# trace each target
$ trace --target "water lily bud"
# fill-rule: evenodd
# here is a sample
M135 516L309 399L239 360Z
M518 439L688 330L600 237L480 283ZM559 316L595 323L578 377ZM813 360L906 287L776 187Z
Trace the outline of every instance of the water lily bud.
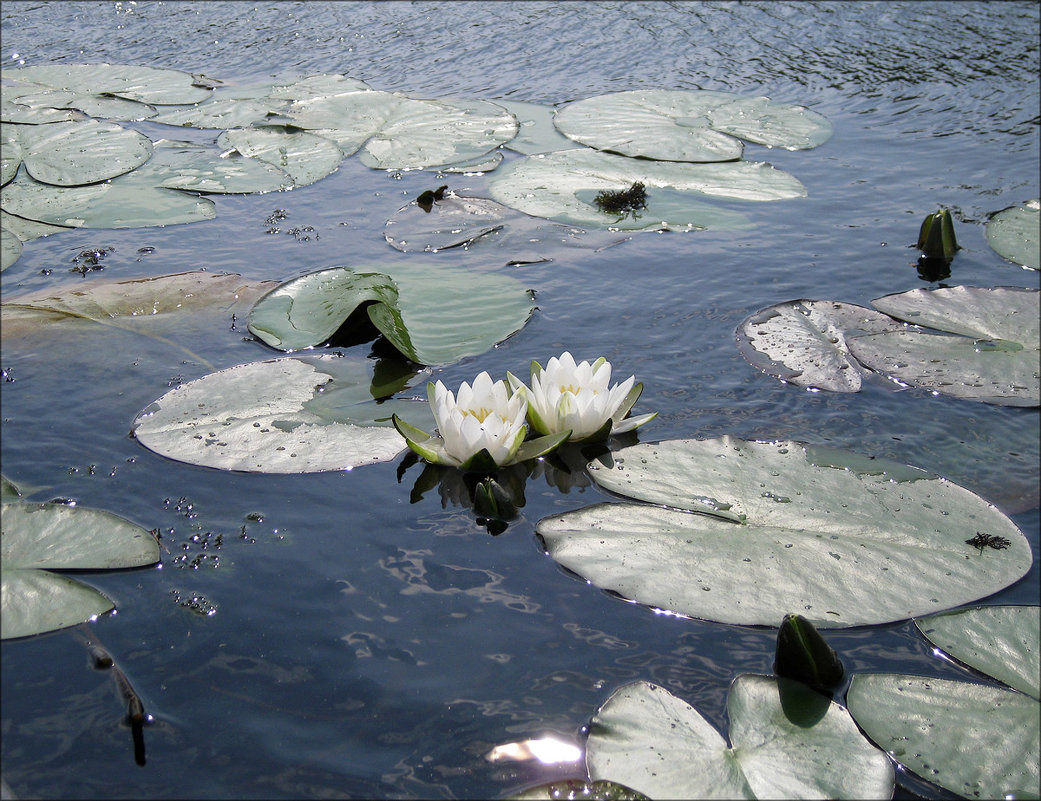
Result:
M787 614L784 619L778 633L774 666L774 672L778 675L801 682L815 689L824 690L837 686L843 679L845 670L841 660L835 651L826 642L814 626L805 618L796 614Z
M949 263L953 258L958 249L951 216L949 210L942 209L925 217L921 226L917 247L927 259L942 259Z
M509 493L494 478L486 477L475 486L473 498L473 509L480 516L502 520L509 520L516 516L517 510Z

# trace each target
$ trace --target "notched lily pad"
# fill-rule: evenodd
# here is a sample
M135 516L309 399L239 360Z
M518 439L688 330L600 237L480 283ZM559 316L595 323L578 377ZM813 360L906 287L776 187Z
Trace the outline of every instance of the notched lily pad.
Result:
M170 459L218 469L266 473L298 473L343 470L393 459L405 448L405 442L390 423L395 410L415 417L426 403L406 401L377 403L369 389L373 379L371 361L329 354L304 357L291 357L234 366L176 387L139 414L133 425L133 435L147 448Z
M327 341L359 307L364 307L369 320L403 356L418 364L447 364L485 351L523 327L535 308L531 293L514 279L490 273L475 273L441 266L390 264L368 269L357 267L334 267L291 280L261 298L250 313L249 330L268 345L288 351L314 347Z
M906 327L882 313L856 305L831 301L801 299L774 305L748 317L737 329L737 340L740 351L747 361L767 374L798 386L838 392L856 392L861 390L864 371L849 352L846 342L847 335L902 330Z
M706 440L676 440L630 446L587 466L593 479L605 489L646 503L605 503L541 519L536 529L553 559L597 586L644 604L694 617L734 624L775 626L792 609L820 628L881 624L939 611L987 596L1015 582L1028 571L1033 559L1027 539L1005 515L970 491L914 468L792 442L748 442L725 437ZM982 551L965 542L978 531L1009 540L1008 549Z
M777 146L792 150L813 148L828 140L832 134L832 126L824 117L801 106L773 102L764 97L750 98L722 92L673 90L636 90L593 97L568 104L556 112L553 123L564 136L594 148L619 153L626 156L678 162L716 162L740 159L743 148L741 139L769 146Z
M210 96L211 89L200 86L192 74L172 69L130 65L91 64L54 64L5 69L0 74L3 78L58 89L101 95L111 95L150 104L169 105L199 103Z

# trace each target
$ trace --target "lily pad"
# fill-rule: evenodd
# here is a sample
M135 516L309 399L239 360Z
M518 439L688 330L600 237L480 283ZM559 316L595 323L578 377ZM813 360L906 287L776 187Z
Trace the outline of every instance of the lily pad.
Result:
M764 97L750 98L722 92L674 90L636 90L598 96L570 103L556 112L554 124L565 136L594 148L619 153L626 156L681 162L715 162L739 159L743 150L742 139L764 145L781 147L791 150L813 148L828 140L832 134L832 126L824 117L801 106L773 102Z
M343 159L343 153L335 143L323 137L303 132L291 132L280 126L263 126L228 130L219 136L217 142L223 148L233 148L242 155L268 163L289 175L293 186L299 187L312 184L336 170Z
M3 70L0 74L3 78L71 91L101 95L111 95L150 104L169 105L198 103L209 97L212 89L199 85L195 77L189 73L171 69L129 65L91 64L56 64L32 66Z
M0 225L15 234L22 243L38 238L48 236L54 233L70 230L68 226L57 226L16 216L0 209Z
M402 252L437 252L459 248L463 250L477 249L499 251L508 264L536 263L551 260L545 253L554 253L559 246L600 250L625 240L620 235L599 230L593 231L534 218L486 198L448 194L430 203L429 210L415 200L400 210L385 224L385 237L391 246Z
M494 200L530 215L575 225L628 230L688 230L731 227L745 223L742 215L707 202L714 198L754 201L784 200L807 196L804 186L791 175L764 163L742 161L722 164L676 164L633 159L587 149L572 150L529 156L504 165L489 180L488 189ZM645 185L647 206L637 214L623 215L605 213L594 203L598 192L625 190L637 182Z
M1004 258L1034 270L1041 270L1041 199L1034 198L1022 205L1001 210L990 217L985 226L986 238L991 248Z
M151 122L169 125L202 129L232 129L265 123L278 114L286 107L288 101L269 98L215 98L188 108L176 108L164 109L151 119Z
M1041 704L1032 697L998 687L952 680L897 674L855 674L847 694L848 711L867 735L897 761L923 778L966 798L1037 798L1039 783L1039 755L1041 748Z
M14 178L22 162L23 150L15 126L7 124L0 123L0 185L5 185Z
M421 265L389 264L370 269L343 266L326 269L288 281L259 300L250 314L249 330L269 346L288 351L318 346L330 338L359 306L365 306L368 317L376 327L407 359L420 364L445 364L486 351L524 326L535 307L531 293L517 281L505 276Z
M295 125L333 139L348 156L364 145L362 160L368 166L379 169L418 169L455 163L482 156L513 138L519 129L516 119L501 107L486 101L437 101L419 100L387 92L364 90L319 97L292 104L286 116Z
M411 417L423 414L427 404L419 401L376 402L370 388L373 376L370 361L329 354L303 357L290 357L235 366L176 387L140 413L133 423L133 435L147 448L167 458L212 468L265 473L298 473L343 470L393 459L407 446L390 422L395 410Z
M139 169L113 180L85 186L60 187L41 183L21 174L0 190L0 202L9 213L32 220L58 226L78 228L125 228L172 225L214 219L217 213L212 201L198 196L154 185L149 177Z
M851 352L863 365L906 384L929 389L951 396L1005 405L1037 406L1041 400L1041 315L1039 290L1013 287L983 288L960 286L933 290L920 289L877 299L871 302L880 311L908 322L957 335L945 336L909 329L850 337L847 342Z
M660 686L641 681L619 688L598 711L590 724L586 761L592 780L609 779L653 798L891 798L894 785L894 771L888 758L863 737L845 709L798 682L783 678L745 674L736 677L727 699L730 744L698 711Z
M774 305L748 317L737 329L737 341L742 355L754 366L770 375L798 386L838 392L859 392L862 385L863 370L849 352L845 337L865 333L904 330L905 326L882 313L859 306L840 302L802 299Z
M875 625L935 612L983 598L1015 582L1029 570L1033 558L1026 538L1005 515L970 491L915 468L793 442L749 442L726 437L706 440L677 440L630 446L587 466L594 480L606 489L647 503L605 503L541 519L536 529L553 559L593 584L641 603L693 617L734 624L775 626L792 609L818 627ZM1006 549L977 548L967 542L978 532L1008 540Z
M575 145L574 141L561 134L554 125L553 119L555 111L554 107L541 104L511 100L497 99L493 101L507 110L519 121L518 135L504 145L508 149L526 155L574 149Z
M18 105L3 117L6 121L34 124L60 121L64 118L80 119L84 115L107 120L146 120L156 115L156 109L148 104L114 96L63 90L45 89L35 86L4 86L5 111L11 102ZM43 119L49 112L54 114L54 119ZM70 109L83 114L68 115Z
M113 602L98 591L76 580L49 572L64 569L111 569L144 566L159 560L158 542L147 530L105 511L54 503L35 504L16 502L3 504L2 517L2 638L24 637L81 623L114 608Z
M915 620L916 626L934 644L963 663L1036 699L1041 699L1041 606L983 606L934 615Z
M149 159L152 153L152 143L146 136L115 124L93 120L84 120L23 127L19 133L23 162L28 173L37 181L58 186L76 186L104 181L134 170Z
M0 228L0 271L5 270L17 261L20 257L22 250L22 243L18 236L5 227Z

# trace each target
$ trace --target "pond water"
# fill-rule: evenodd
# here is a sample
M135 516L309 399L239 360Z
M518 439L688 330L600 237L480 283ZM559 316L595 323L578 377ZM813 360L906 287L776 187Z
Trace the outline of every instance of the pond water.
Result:
M946 285L1038 287L1038 274L1007 262L987 247L983 225L989 214L1039 196L1039 6L1035 3L290 3L8 2L2 10L4 65L103 62L172 67L243 85L319 72L347 74L377 88L421 97L503 99L552 104L628 89L711 89L803 104L831 120L835 136L816 150L790 152L748 145L744 157L771 162L806 184L807 199L742 206L752 230L635 235L607 250L555 248L548 262L506 267L502 253L478 249L401 254L383 240L384 222L421 192L446 183L455 193L487 196L487 176L370 170L350 157L327 179L290 193L216 197L217 219L192 225L112 231L70 231L33 241L3 277L3 294L95 279L161 275L197 269L282 281L325 267L405 262L504 271L535 291L538 309L523 330L490 351L435 371L451 387L485 369L497 377L570 349L578 358L608 357L619 379L634 373L646 388L635 412L661 412L640 434L641 440L720 436L801 440L913 464L967 487L1009 514L1039 552L1039 410L993 406L870 383L857 394L811 393L761 374L741 357L733 333L745 316L773 304L802 297L869 305L878 296L921 287L913 247L922 218L943 205L953 213L960 246ZM162 531L162 567L85 576L117 602L118 612L92 625L155 717L144 733L148 764L136 765L124 706L108 674L91 670L82 643L68 631L3 643L3 779L18 797L143 798L188 797L491 797L576 771L575 766L485 760L493 746L552 733L580 743L580 730L615 688L638 678L664 685L724 729L726 689L740 672L771 673L776 630L722 625L660 614L606 594L560 569L541 549L533 529L541 517L610 498L586 480L561 488L532 477L519 516L493 537L445 492L412 493L421 468L398 461L335 473L271 476L214 471L165 460L127 437L135 414L173 386L221 368L278 355L227 319L190 341L191 350L115 330L94 336L4 342L2 472L38 499L69 498ZM891 670L964 679L907 622L827 633L851 672ZM1026 577L985 603L1038 603L1037 561ZM101 273L71 273L77 253L106 248ZM933 786L904 775L898 794L947 797ZM162 125L137 125L155 138L171 135ZM268 219L278 208L286 213L275 234Z

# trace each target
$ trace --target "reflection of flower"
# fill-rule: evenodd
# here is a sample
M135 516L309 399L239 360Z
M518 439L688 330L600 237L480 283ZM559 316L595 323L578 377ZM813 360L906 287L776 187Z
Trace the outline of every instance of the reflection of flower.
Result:
M631 376L620 384L609 387L612 366L602 357L591 364L585 360L577 364L569 352L564 352L559 358L551 357L545 369L537 362L532 362L530 389L512 374L506 374L515 393L527 395L528 419L534 429L545 435L571 430L570 440L604 439L610 435L627 432L653 419L658 413L626 417L642 392L643 386Z
M481 372L470 385L464 381L455 395L440 381L428 384L428 398L437 426L439 436L432 436L394 416L394 424L411 449L431 463L447 465L478 472L491 472L500 467L547 453L568 437L564 436L546 437L523 443L528 431L525 421L528 403L524 392L511 392L504 381L493 382L488 372Z

